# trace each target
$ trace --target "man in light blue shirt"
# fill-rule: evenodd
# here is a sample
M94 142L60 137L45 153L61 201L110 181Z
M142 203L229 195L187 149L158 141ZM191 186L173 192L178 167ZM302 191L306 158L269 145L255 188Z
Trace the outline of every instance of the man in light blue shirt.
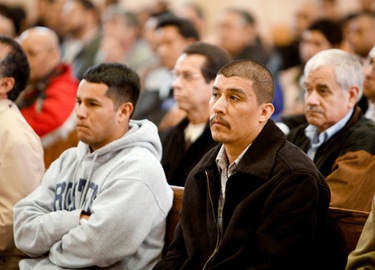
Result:
M375 139L375 124L364 117L360 108L357 103L362 96L363 74L363 69L360 59L356 56L340 49L330 49L318 53L307 62L304 71L305 103L305 115L308 123L291 130L287 138L309 155L326 179L331 191L331 206L367 211L370 211L372 199L375 192L375 183L372 178L375 173Z

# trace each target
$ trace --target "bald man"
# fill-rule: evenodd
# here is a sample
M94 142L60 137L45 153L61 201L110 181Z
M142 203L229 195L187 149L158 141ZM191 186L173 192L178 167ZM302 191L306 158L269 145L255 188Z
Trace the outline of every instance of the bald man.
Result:
M27 88L22 95L18 98L16 102L27 121L41 138L44 150L62 138L64 138L74 130L75 123L74 110L76 99L76 91L78 86L78 82L74 77L70 66L61 63L61 57L58 38L56 33L49 28L41 27L33 27L23 32L18 38L18 40L26 54L30 65L30 80Z

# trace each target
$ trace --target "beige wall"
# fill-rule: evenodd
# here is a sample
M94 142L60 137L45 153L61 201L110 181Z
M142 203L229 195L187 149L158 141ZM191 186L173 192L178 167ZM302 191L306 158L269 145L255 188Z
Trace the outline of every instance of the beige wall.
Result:
M293 15L297 7L303 0L190 0L200 4L204 10L206 14L208 22L208 29L212 30L216 16L221 9L228 6L233 6L245 8L251 11L258 21L258 25L262 36L267 40L272 40L272 29L276 28L285 28L289 29L291 27ZM337 0L338 4L338 9L341 14L346 14L350 11L356 10L360 0ZM36 10L34 5L37 0L0 0L0 3L19 4L24 5L30 12L31 21L36 15ZM122 0L123 4L131 9L137 10L141 8L156 2L156 0L138 0L134 1L130 0ZM187 0L169 0L169 3L174 6ZM102 3L106 0L93 0L99 3Z
M216 16L221 9L225 7L232 6L245 8L252 12L255 17L256 17L261 34L265 39L271 41L272 39L272 30L276 27L290 29L294 12L298 6L303 0L190 0L200 4L205 11L208 21L208 29L212 30ZM358 4L360 0L337 0L338 6L338 10L340 14L346 14L355 10L358 8ZM136 1L124 0L124 4L133 9L138 9L151 3L155 2L155 0L138 0ZM169 3L174 6L187 0L170 0Z

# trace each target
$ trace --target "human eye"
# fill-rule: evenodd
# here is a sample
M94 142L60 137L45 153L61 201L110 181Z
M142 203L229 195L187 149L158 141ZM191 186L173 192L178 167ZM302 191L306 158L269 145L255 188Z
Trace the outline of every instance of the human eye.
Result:
M320 87L317 88L319 89L317 89L320 94L322 95L326 95L330 93L330 89L328 87L324 86Z
M214 89L212 92L212 97L213 99L217 99L219 96L218 91Z
M228 97L230 98L229 99L232 101L238 101L241 99L236 95L232 95Z
M181 77L186 81L192 81L194 78L195 76L196 75L190 72L183 72L182 74L181 72Z
M98 103L93 101L89 101L88 104L89 107L96 107L100 105Z

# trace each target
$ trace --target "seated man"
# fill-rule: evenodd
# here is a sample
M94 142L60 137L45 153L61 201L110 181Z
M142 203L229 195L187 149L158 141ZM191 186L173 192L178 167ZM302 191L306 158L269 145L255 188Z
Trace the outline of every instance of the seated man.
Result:
M286 140L285 136L270 118L274 110L272 103L274 89L272 74L261 65L250 60L238 60L223 67L219 72L213 85L212 96L209 103L210 117L210 126L213 138L220 143L206 154L190 173L186 182L180 221L176 228L174 240L170 246L167 254L153 269L316 269L320 269L318 254L324 254L322 240L326 236L328 211L330 192L325 180L310 159L301 151Z
M160 63L143 74L144 88L140 97L138 106L134 114L134 119L148 119L158 125L160 129L169 127L177 123L186 115L175 110L172 87L173 79L170 72L173 69L177 59L182 53L184 48L188 45L199 40L199 35L192 22L188 20L180 18L172 14L167 13L159 16L155 27L155 31L157 42L156 55ZM174 119L163 126L164 117L167 117L171 115L169 119Z
M116 63L108 63L89 68L84 75L78 89L76 115L78 119L76 129L80 141L77 147L68 149L53 163L44 176L40 187L14 207L15 214L14 221L16 246L34 259L25 259L20 262L21 269L40 269L43 265L48 269L53 269L53 265L66 268L113 267L117 269L151 269L160 258L164 242L167 215L172 205L173 194L167 182L160 162L162 149L156 126L147 120L130 121L140 90L140 82L136 72L123 65Z
M71 66L61 63L61 57L58 38L55 32L46 27L33 27L23 32L18 39L28 58L30 65L30 82L25 92L18 98L16 102L27 121L41 138L44 149L48 149L52 145L62 139L67 138L70 133L74 131L75 122L74 109L76 99L75 98L78 85L78 81L73 76ZM50 167L47 163L45 167Z
M345 51L337 49L330 49L317 53L307 63L304 70L304 85L306 89L305 98L305 115L308 122L291 130L287 138L308 154L326 179L331 191L331 206L366 211L370 211L372 199L375 192L375 183L374 179L375 171L375 124L370 120L364 117L357 103L362 96L363 70L360 60L354 55Z
M212 138L209 126L209 111L208 104L211 97L212 86L218 70L230 61L230 57L228 53L218 46L200 42L196 42L187 46L177 61L174 70L176 77L173 83L174 97L180 110L186 112L187 116L180 123L161 134L162 139L163 151L162 163L168 182L173 185L184 186L187 177L191 170L205 154L209 150L217 144Z
M28 62L25 54L19 44L11 38L0 34L0 147L0 269L11 270L18 270L18 261L26 255L16 249L13 238L13 208L16 203L30 193L39 186L44 172L43 149L39 138L24 118L14 102L13 102L24 89L28 80L30 71Z

